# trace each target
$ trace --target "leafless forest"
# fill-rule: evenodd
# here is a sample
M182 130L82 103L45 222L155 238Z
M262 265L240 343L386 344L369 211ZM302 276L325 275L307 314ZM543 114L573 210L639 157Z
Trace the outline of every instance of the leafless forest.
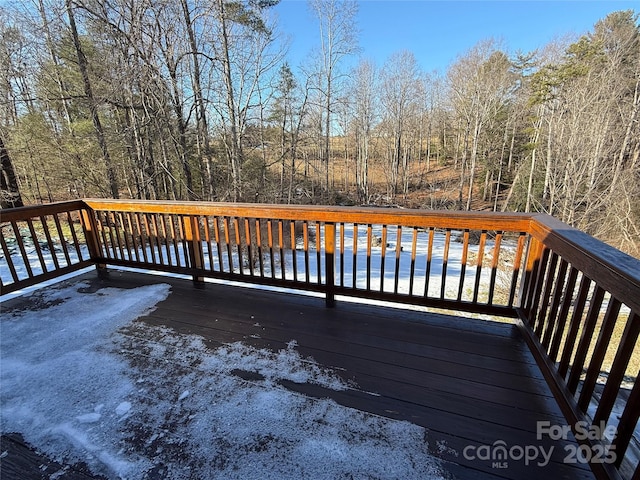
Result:
M640 255L640 30L636 11L613 12L596 23L588 34L543 45L535 52L510 52L509 47L488 39L457 56L444 74L421 71L412 51L399 51L379 65L362 57L358 47L357 3L347 0L308 0L315 19L317 46L302 66L287 64L286 33L279 30L272 11L278 0L27 0L0 7L0 142L3 207L91 196L151 199L390 205L432 208L547 212L635 255Z

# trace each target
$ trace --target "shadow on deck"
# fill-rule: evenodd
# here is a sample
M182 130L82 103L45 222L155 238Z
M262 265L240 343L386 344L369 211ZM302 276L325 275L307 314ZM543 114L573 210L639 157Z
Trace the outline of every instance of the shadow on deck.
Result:
M92 273L78 278L91 286L84 291L96 292L105 287L130 288L160 283L170 284L172 293L150 314L137 320L150 325L168 327L179 333L202 335L208 348L238 342L260 349L281 350L293 339L301 356L313 358L320 365L330 368L357 388L337 391L309 383L280 382L285 388L314 398L329 398L343 406L425 427L429 453L442 460L442 468L450 478L471 479L579 479L594 478L587 465L563 463L568 452L565 443L536 438L537 422L547 421L552 425L566 425L565 420L517 327L513 324L342 301L333 309L326 309L321 298L210 283L196 289L191 282L179 279L113 270L107 279L99 279ZM18 435L3 436L2 478L42 478L48 461L23 445ZM504 442L514 457L529 446L536 449L538 457L527 462L524 458L480 459L497 442ZM91 478L86 468L69 469L62 478ZM29 296L6 302L8 308L29 308ZM540 447L548 451L553 446L551 461L541 467ZM260 381L250 372L238 371L247 382ZM178 372L169 369L165 381L169 383ZM140 352L137 361L145 362L144 355ZM126 354L135 357L135 350Z

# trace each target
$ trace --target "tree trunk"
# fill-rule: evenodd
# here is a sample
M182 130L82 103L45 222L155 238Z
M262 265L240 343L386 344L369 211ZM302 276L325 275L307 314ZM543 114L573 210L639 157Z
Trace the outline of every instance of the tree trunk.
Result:
M112 197L116 199L119 198L119 191L116 172L107 147L106 138L104 132L98 113L97 103L93 93L91 83L88 72L88 64L81 45L73 11L71 0L66 0L66 7L74 46L78 59L78 64L84 87L84 92L89 104L90 112L98 143L101 150L106 170Z
M212 199L215 188L211 165L212 164L210 140L209 135L205 104L201 86L201 72L196 40L192 21L188 6L187 0L181 0L185 23L189 40L193 65L193 74L192 79L195 101L197 125L198 134L203 144L203 151L200 156L200 161L201 165L207 173L206 190L207 199Z
M22 207L23 203L13 165L7 150L6 149L2 137L0 137L0 158L1 164L0 187L0 209L9 208Z
M229 118L231 135L231 145L228 146L232 173L232 197L233 201L239 201L242 195L241 180L242 154L240 133L238 130L238 126L230 59L229 50L230 48L227 29L227 21L225 15L225 0L218 0L218 11L221 30L222 54L222 59L226 92L226 101Z

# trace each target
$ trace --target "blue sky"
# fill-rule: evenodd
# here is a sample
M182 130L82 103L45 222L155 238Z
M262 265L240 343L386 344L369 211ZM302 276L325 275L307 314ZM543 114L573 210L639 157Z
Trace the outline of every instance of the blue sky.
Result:
M420 66L426 71L438 70L443 73L457 56L463 54L481 40L492 38L500 40L509 51L530 51L543 46L556 38L571 34L579 35L588 32L597 21L613 11L632 9L640 13L640 1L492 1L364 0L359 3L358 24L361 56L375 60L380 66L394 52L408 50L414 53ZM282 0L275 8L281 32L290 36L289 62L296 68L318 43L318 30L305 0Z

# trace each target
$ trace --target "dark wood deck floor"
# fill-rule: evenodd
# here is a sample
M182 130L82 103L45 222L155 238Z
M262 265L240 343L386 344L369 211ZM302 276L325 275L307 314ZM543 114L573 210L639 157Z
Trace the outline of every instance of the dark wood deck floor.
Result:
M409 421L428 429L428 443L432 454L441 458L452 478L469 479L582 479L593 478L587 466L562 463L566 453L562 443L536 439L536 422L546 420L559 425L566 423L516 326L512 324L339 301L335 309L326 309L321 298L207 283L204 288L195 288L190 281L128 272L112 271L108 279L97 280L95 273L82 276L95 290L108 286L127 288L156 283L170 283L171 293L144 322L172 327L177 332L201 335L212 345L238 341L260 348L280 349L294 339L301 355L313 357L320 364L338 369L345 379L355 381L359 389L336 391L308 384L283 383L286 387L311 396L328 397L343 405L391 418ZM507 468L498 468L491 460L467 459L463 453L467 446L492 445L501 440L508 446L554 446L552 461L544 467L509 458ZM1 478L30 478L26 465L11 465L4 459ZM3 437L2 450L22 448L17 437ZM88 478L82 472L71 478ZM41 472L33 472L33 478L40 478ZM21 476L11 476L22 468Z

